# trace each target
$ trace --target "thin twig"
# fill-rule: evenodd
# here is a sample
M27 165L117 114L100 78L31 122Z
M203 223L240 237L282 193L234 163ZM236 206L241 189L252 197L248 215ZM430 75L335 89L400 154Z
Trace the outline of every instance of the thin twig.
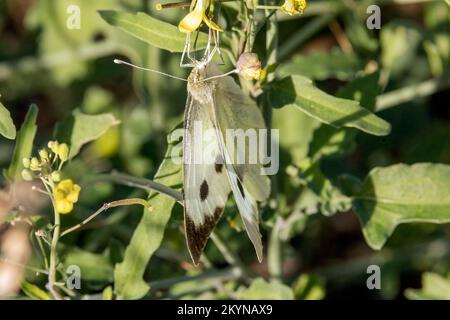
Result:
M148 179L137 177L131 176L126 174L115 172L108 174L104 174L95 176L92 180L99 181L113 182L115 183L125 185L130 187L134 187L143 189L147 191L156 191L160 193L164 194L172 198L181 204L183 204L183 198L182 193L178 191L164 185Z
M131 198L133 199L128 199L118 200L103 204L103 206L94 213L84 220L78 224L70 228L63 231L60 236L61 237L81 228L82 227L88 223L93 219L103 212L111 208L122 206L137 205L141 205L145 207L146 208L150 208L150 206L148 202L142 199L136 198Z
M377 99L376 111L381 111L401 104L418 98L428 96L433 94L439 91L450 88L450 75L445 75L438 78L428 80L418 84L414 84L406 87L388 92L379 96Z
M0 261L7 264L23 268L33 272L40 273L48 275L48 272L45 270L38 268L15 262L7 259L3 258L0 257Z
M209 270L203 273L197 275L191 276L185 276L177 277L161 280L154 281L149 283L150 286L153 290L169 288L177 284L193 281L204 281L211 280L223 282L235 279L239 279L242 275L241 270L236 267L232 267L227 269L221 270Z
M249 276L249 272L246 267L245 265L237 255L231 250L230 249L226 243L217 232L218 231L213 231L211 234L211 239L222 254L227 262L231 265L236 267L237 268L241 271L242 275Z

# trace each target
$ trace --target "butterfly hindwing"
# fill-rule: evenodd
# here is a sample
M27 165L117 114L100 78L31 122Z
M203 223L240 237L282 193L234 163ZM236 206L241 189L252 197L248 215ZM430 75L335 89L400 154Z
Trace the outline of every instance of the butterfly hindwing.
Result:
M183 148L184 166L184 205L185 227L188 248L193 262L197 264L210 235L222 214L230 191L228 180L223 163L219 146L215 134L214 124L212 118L211 107L189 96L184 121L185 131Z

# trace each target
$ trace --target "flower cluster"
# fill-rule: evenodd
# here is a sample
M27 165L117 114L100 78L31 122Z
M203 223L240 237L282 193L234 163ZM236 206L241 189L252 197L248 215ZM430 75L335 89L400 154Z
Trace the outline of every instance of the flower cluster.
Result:
M291 16L299 14L303 14L307 6L307 4L306 0L285 0L285 3L281 6L281 10L285 13Z
M47 148L39 149L38 157L24 158L22 161L24 168L21 173L24 180L30 181L34 179L40 179L46 189L45 193L51 197L54 203L56 211L61 214L71 213L74 205L78 200L79 193L81 189L79 185L74 184L72 180L68 179L61 181L61 170L64 163L68 160L69 154L69 146L64 143L59 143L56 141L50 141Z

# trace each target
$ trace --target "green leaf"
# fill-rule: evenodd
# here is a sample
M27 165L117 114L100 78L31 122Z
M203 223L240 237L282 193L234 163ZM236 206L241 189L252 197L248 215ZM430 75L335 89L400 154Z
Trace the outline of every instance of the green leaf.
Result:
M0 135L2 135L8 139L12 139L11 140L15 139L16 135L16 129L12 120L10 113L2 103L0 103Z
M450 300L450 279L443 277L439 274L427 272L422 275L422 289L414 289L410 288L405 290L405 295L407 299L414 300Z
M273 110L272 121L272 127L279 130L280 146L284 148L291 155L293 164L299 162L307 156L308 146L312 138L314 130L320 125L320 122L310 117L303 113L297 111L295 106L291 105L284 108Z
M341 212L349 210L351 206L351 199L341 193L341 191L333 185L329 179L322 173L318 162L312 163L310 159L304 159L299 165L299 172L298 176L303 184L318 197L318 203L320 206L321 213L327 216L330 216L338 212Z
M115 266L114 278L115 280L115 292L119 299L138 299L142 297L149 291L150 287L143 279L146 268L155 251L160 247L164 234L165 229L171 215L172 209L175 204L175 200L166 195L155 192L150 192L149 197L149 203L154 209L150 212L146 210L133 234L129 244L126 249L124 255L124 260ZM175 159L171 157L175 145L170 143L164 160L161 164L153 180L169 187L179 189L182 182L182 176L179 158Z
M324 80L332 78L343 80L352 79L356 73L363 68L363 64L355 54L345 53L338 49L335 49L329 52L317 51L307 55L300 54L295 56L291 62L283 64L278 68L277 73L282 76L286 76L294 74L303 76L315 80Z
M387 70L393 75L397 75L411 67L414 58L421 40L422 36L416 25L407 20L393 20L381 29L380 37L381 49L382 49L381 60L383 68Z
M79 267L81 272L81 278L88 281L105 282L109 283L113 281L113 267L111 263L108 255L102 254L98 254L89 252L76 247L66 247L61 254L63 263L66 268L71 265L75 265Z
M22 290L29 298L37 300L51 300L49 294L35 285L27 281L23 281L21 285Z
M113 290L111 286L109 286L105 288L102 293L102 300L112 300L113 298Z
M277 281L273 280L268 282L261 278L256 278L258 279L253 280L251 284L248 288L243 288L239 289L238 294L238 298L244 300L293 300L294 296L293 292L291 288Z
M348 128L343 128L337 129L324 124L314 132L313 138L309 147L309 157L316 159L323 157L338 157L343 156L351 152L355 147L355 137L357 132L355 130ZM338 91L338 96L341 98L349 99L357 101L365 108L371 111L375 110L376 98L379 92L378 87L378 81L379 77L378 73L372 73L355 79L347 84Z
M376 102L377 95L381 92L378 84L379 80L379 75L378 71L373 73L364 75L365 76L358 77L348 83L340 89L337 93L338 97L358 101L362 107L373 112L375 110Z
M184 33L180 32L176 26L170 24L154 18L147 14L139 11L137 14L108 10L109 11L99 11L102 18L111 25L115 26L135 37L153 46L172 52L182 52L185 46L186 36ZM196 47L200 49L205 47L207 42L207 35L201 32Z
M313 85L312 80L299 76L294 75L274 82L270 88L269 94L272 105L276 108L292 105L297 106L300 110L322 122L338 128L343 127L354 127L371 134L380 136L389 134L390 130L390 124L361 106L357 101L339 98L337 98L322 91Z
M104 0L100 1L84 0L42 0L35 3L31 8L30 13L26 15L26 23L31 27L35 29L39 29L39 41L37 41L41 62L44 66L48 64L52 65L55 59L59 61L58 67L50 68L49 72L58 85L65 87L72 81L76 79L82 79L89 71L89 65L85 58L79 53L93 45L97 35L101 34L105 36L105 44L110 43L108 38L109 34L105 31L110 27L103 20L98 17L97 10L102 9L117 9L119 6L119 0ZM112 49L105 49L110 53L112 53ZM75 24L80 21L79 28ZM91 53L96 55L96 52Z
M68 143L70 147L70 151L69 158L72 158L78 154L82 146L87 143L96 140L108 131L112 127L118 125L120 122L111 113L107 113L96 115L87 115L75 109L71 117L70 117L61 123L57 124L55 136L58 141Z
M450 222L450 166L441 164L422 163L420 164L408 165L400 164L372 170L363 183L360 189L353 197L353 206L361 222L364 236L370 247L377 250L382 248L389 237L400 223L412 223L416 222L441 224Z
M34 140L37 129L36 121L38 112L38 107L35 105L31 105L28 111L24 121L18 133L14 150L11 162L9 168L3 172L6 177L11 180L21 180L21 172L23 169L22 158L29 158L31 155Z
M296 300L320 300L324 298L326 293L325 288L325 280L318 276L306 274L302 274L295 283L293 287L294 295Z
M345 33L349 39L351 43L353 48L364 53L373 53L379 48L378 42L374 35L372 31L367 28L364 20L361 20L354 15L350 10L344 18L346 26Z

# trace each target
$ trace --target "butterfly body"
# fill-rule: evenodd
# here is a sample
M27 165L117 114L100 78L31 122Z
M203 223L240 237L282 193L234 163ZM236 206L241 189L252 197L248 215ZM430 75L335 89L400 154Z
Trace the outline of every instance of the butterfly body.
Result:
M262 260L262 244L259 229L259 217L256 201L262 201L267 198L270 191L269 178L260 174L260 164L235 164L236 155L243 151L236 150L225 143L227 130L242 129L265 129L264 121L260 112L256 105L249 97L245 96L233 79L229 76L211 79L219 73L216 67L209 64L199 64L192 71L188 79L188 96L185 113L184 124L185 133L183 146L184 170L184 205L185 227L188 248L194 263L198 264L201 255L210 235L223 213L229 194L233 193L238 208L249 236L255 248L259 260Z

